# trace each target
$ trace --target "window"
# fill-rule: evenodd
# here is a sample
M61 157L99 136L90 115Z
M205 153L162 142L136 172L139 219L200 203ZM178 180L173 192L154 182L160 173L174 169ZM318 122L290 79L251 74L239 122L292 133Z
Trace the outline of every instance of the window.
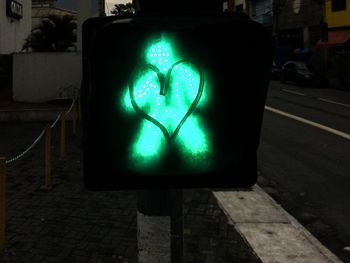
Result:
M332 0L332 11L337 11L346 10L346 0Z

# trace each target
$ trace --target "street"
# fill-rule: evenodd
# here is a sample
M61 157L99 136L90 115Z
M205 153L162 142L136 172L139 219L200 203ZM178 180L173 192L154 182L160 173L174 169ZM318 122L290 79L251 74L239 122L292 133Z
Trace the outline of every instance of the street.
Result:
M265 111L258 157L260 175L259 184L318 239L344 262L350 262L350 253L343 249L350 245L350 226L349 222L350 214L350 139L350 92L326 89L303 88L271 80Z

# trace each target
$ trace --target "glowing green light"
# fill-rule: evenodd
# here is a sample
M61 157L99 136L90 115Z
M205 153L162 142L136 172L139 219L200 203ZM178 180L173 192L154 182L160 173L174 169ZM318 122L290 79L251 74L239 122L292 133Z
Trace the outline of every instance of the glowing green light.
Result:
M200 162L205 162L209 166L208 158L211 154L212 148L211 141L208 136L208 131L202 128L203 119L194 111L198 108L204 107L208 100L208 86L204 84L204 76L199 67L189 60L183 59L177 55L170 40L162 39L150 45L145 51L145 62L143 67L138 69L123 97L123 105L125 110L129 112L133 111L141 117L142 124L140 129L137 133L131 148L131 162L135 168L143 168L152 164L158 163L162 158L169 144L174 145L179 148L182 153L185 161L192 160L188 165L206 167Z
M164 149L166 143L164 138L159 134L159 130L155 125L150 125L148 121L144 120L142 123L141 128L132 147L132 157L134 166L143 169L153 164L154 166L161 159L162 155L162 149Z

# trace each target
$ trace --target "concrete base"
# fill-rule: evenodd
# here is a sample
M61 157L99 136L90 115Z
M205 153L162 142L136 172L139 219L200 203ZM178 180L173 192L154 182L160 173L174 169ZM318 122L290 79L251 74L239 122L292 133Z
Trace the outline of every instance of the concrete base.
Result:
M341 262L335 255L326 248L301 225L258 186L254 186L251 191L232 191L214 192L214 195L223 210L238 232L252 248L262 262L270 262L293 263L297 262L304 263L336 263Z
M170 263L171 259L171 239L170 234L171 220L170 216L147 216L139 212L137 214L137 228L138 250L138 263Z

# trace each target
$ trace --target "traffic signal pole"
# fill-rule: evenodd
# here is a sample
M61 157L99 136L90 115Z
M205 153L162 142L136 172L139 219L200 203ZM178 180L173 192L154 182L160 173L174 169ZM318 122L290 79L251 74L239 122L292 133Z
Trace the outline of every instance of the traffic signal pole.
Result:
M222 0L181 0L175 1L153 0L135 0L136 15L126 18L101 17L87 20L83 26L83 74L82 103L84 166L84 181L87 189L95 191L139 189L137 193L137 225L138 263L180 263L184 262L183 211L183 188L251 187L257 181L257 149L273 54L271 33L261 25L240 14L222 14ZM230 176L244 170L244 176ZM240 111L248 106L250 111ZM234 121L234 127L227 127ZM227 169L231 169L232 173L226 173Z
M164 263L162 262L182 263L184 258L183 253L183 212L182 208L183 202L183 197L182 190L165 190L152 190L138 191L137 196L137 228L138 250L138 262L141 263Z
M159 190L150 190L138 191L137 196L137 228L138 250L138 263L161 263L165 262L178 263L184 263L184 257L183 216L183 189L161 189ZM141 11L142 13L158 12L162 13L167 10L179 11L183 12L186 6L189 9L200 6L195 3L197 1L180 1L176 4L173 2L167 2L160 0L147 1L141 0L132 0L137 13ZM204 1L201 3L203 8L208 8L208 10L220 8L223 4L219 1Z

